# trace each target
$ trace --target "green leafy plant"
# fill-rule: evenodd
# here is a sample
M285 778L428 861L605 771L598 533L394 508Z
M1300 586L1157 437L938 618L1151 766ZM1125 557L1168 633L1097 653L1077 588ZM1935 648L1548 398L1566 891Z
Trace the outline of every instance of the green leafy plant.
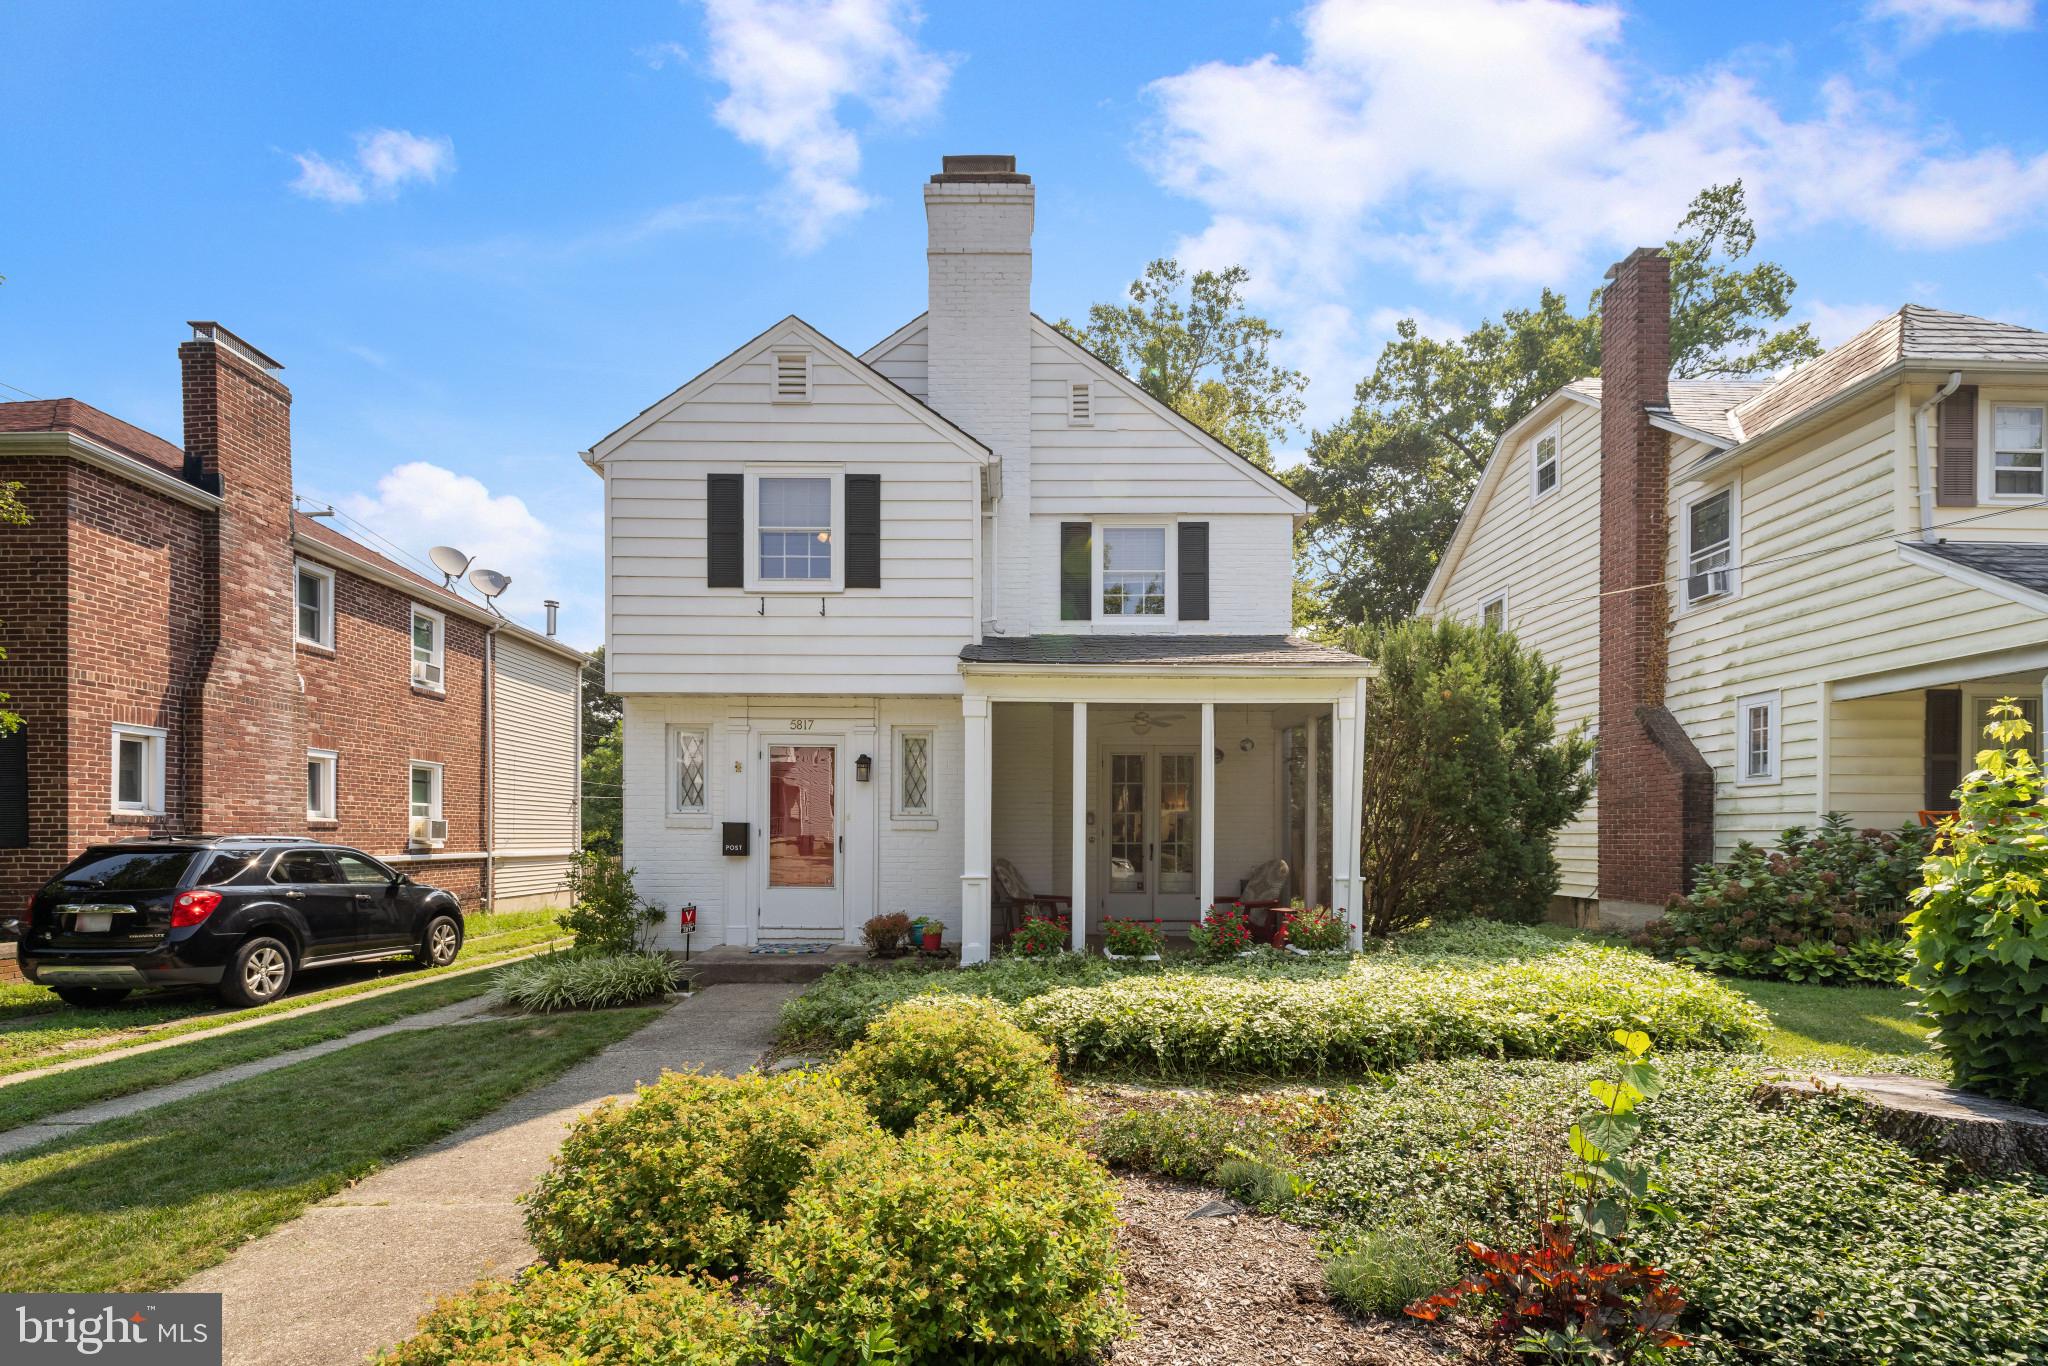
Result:
M1336 951L1348 947L1350 940L1350 926L1338 911L1318 905L1291 909L1286 915L1284 929L1287 943L1305 951L1322 952Z
M422 1317L415 1335L376 1356L377 1366L479 1366L483 1363L516 1363L520 1366L635 1366L656 1361L666 1366L747 1366L767 1358L758 1320L726 1286L632 1268L569 1262L553 1267L535 1267L508 1281L487 1282L441 1299Z
M913 933L913 921L901 912L872 917L863 924L863 939L871 955L878 956L900 952Z
M676 965L664 955L645 953L589 953L572 951L547 954L516 963L496 973L492 989L505 1005L532 1013L613 1008L644 1002L675 989L678 978Z
M1042 1362L1095 1359L1124 1326L1116 1250L1116 1188L1100 1165L1057 1135L1029 1129L982 1132L965 1125L922 1126L898 1142L874 1132L829 1147L790 1200L786 1218L763 1237L755 1262L765 1284L770 1327L796 1360L859 1360L846 1354L883 1327L903 1360L922 1362Z
M2025 741L2032 729L2011 697L1994 703L1985 733L1994 744L1976 755L1976 767L1958 788L1958 812L1941 826L1939 842L1925 862L1923 885L1908 919L1914 962L1908 974L1959 1086L2034 1106L2048 1105L2048 911L2042 904L2048 880L2048 790L2039 764Z
M1212 1179L1218 1187L1248 1206L1267 1211L1279 1211L1292 1203L1301 1190L1299 1178L1285 1167L1240 1151L1218 1163Z
M1010 939L1010 950L1012 954L1028 957L1048 957L1066 952L1071 938L1071 926L1067 917L1054 915L1028 914Z
M1280 1153L1279 1135L1272 1124L1217 1105L1192 1103L1122 1111L1103 1120L1094 1133L1094 1151L1113 1167L1147 1172L1192 1183L1217 1184L1217 1170L1236 1153L1272 1157Z
M1072 1126L1073 1118L1049 1046L1018 1027L997 1004L978 998L947 996L905 1002L879 1017L835 1066L833 1074L849 1094L862 1100L882 1127L899 1135L927 1117L972 1117L983 1124Z
M613 954L634 952L646 948L664 918L661 909L641 899L634 888L634 870L625 868L620 858L586 849L571 857L566 881L573 905L559 917L561 925L573 934L576 949Z
M1217 904L1210 907L1199 924L1191 927L1189 933L1190 943L1199 955L1212 961L1231 958L1251 948L1253 944L1252 930L1246 911L1233 904Z
M1440 1235L1424 1228L1395 1224L1366 1231L1337 1235L1325 1253L1323 1269L1326 1289L1333 1301L1360 1316L1393 1316L1453 1278L1458 1270L1453 1250Z
M835 1139L870 1130L866 1108L828 1075L798 1071L766 1076L754 1072L732 1079L689 1072L665 1074L626 1103L610 1100L576 1122L543 1177L524 1199L528 1234L543 1257L693 1269L720 1275L741 1271L762 1228L780 1217L790 1191L808 1174L817 1149Z
M1128 958L1139 958L1161 952L1163 941L1160 920L1142 921L1132 919L1110 918L1104 922L1104 943L1107 951Z

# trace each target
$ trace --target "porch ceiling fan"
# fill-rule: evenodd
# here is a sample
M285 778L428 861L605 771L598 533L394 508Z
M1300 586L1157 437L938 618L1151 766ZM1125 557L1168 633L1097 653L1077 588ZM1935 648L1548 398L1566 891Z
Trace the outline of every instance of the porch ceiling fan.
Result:
M1133 712L1132 727L1137 734L1144 735L1156 725L1168 725L1184 718L1188 714L1183 711L1154 712L1141 708Z

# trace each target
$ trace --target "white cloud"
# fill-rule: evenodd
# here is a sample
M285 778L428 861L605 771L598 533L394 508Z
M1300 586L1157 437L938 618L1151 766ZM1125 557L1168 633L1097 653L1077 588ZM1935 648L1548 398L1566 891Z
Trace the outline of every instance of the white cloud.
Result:
M861 157L859 136L842 121L842 107L857 102L884 124L904 125L935 111L950 79L953 59L924 50L913 37L924 16L906 0L707 0L708 67L728 90L713 112L718 123L761 153L783 176L780 207L790 221L790 239L798 249L811 249L841 223L861 213L872 201L857 181Z
M2016 31L2033 27L2035 0L1867 0L1863 12L1871 20L1897 22L1908 43L1919 44L1948 32L1971 30Z
M289 187L302 196L338 205L356 205L375 199L391 199L403 188L415 182L434 184L455 168L453 142L445 136L420 136L404 130L382 128L356 134L354 161L335 161L315 152L293 154L300 171Z
M635 53L649 69L659 71L670 65L685 66L689 63L690 54L682 44L672 41L662 41L638 48Z

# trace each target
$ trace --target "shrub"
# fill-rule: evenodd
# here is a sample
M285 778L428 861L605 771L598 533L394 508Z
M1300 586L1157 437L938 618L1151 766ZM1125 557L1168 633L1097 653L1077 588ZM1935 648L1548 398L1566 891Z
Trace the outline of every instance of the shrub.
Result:
M1319 905L1294 909L1287 913L1284 929L1285 942L1303 950L1314 952L1334 951L1347 947L1350 941L1350 926L1339 913Z
M1457 1261L1441 1237L1420 1229L1400 1224L1337 1237L1327 1252L1324 1267L1325 1288L1333 1301L1360 1316L1388 1316L1397 1314L1409 1304L1451 1280L1457 1271Z
M1210 907L1199 924L1191 927L1189 933L1190 943L1201 957L1213 961L1232 958L1252 947L1253 939L1251 927L1246 912L1234 904L1217 904Z
M1895 984L1904 968L1900 925L1933 833L1913 824L1895 831L1855 830L1841 813L1829 813L1816 831L1797 826L1783 832L1774 851L1741 842L1724 865L1703 864L1695 871L1693 893L1673 900L1664 917L1646 927L1634 942L1709 970L1798 981L1864 981Z
M632 1103L607 1102L575 1123L547 1172L525 1198L528 1235L544 1257L660 1266L725 1274L742 1269L762 1226L780 1217L790 1191L808 1174L816 1150L829 1141L869 1129L868 1113L829 1076L802 1072L729 1078L672 1072L638 1091Z
M877 1133L836 1144L820 1156L812 1176L793 1194L785 1220L766 1234L756 1260L765 1281L771 1324L796 1360L858 1360L858 1344L881 1335L912 1362L1021 1362L1090 1359L1113 1340L1124 1322L1116 1254L1116 1190L1102 1167L1055 1136L1025 1129L983 1134L957 1125L918 1128L898 1144Z
M1232 1156L1219 1163L1212 1178L1218 1187L1247 1206L1268 1211L1278 1211L1291 1203L1297 1192L1296 1178L1287 1170L1270 1162L1247 1156Z
M872 955L880 955L900 951L912 933L912 920L901 912L871 917L863 926L863 939Z
M900 1135L926 1116L977 1116L981 1122L996 1125L1071 1124L1071 1115L1049 1046L1019 1028L994 1002L970 997L948 997L902 1003L875 1021L864 1036L838 1063L834 1073L850 1094L861 1099L881 1126Z
M1104 942L1106 951L1128 958L1140 958L1160 953L1163 944L1160 920L1142 921L1128 919L1108 918L1104 924Z
M1341 973L1319 977L1201 975L1183 972L1124 976L1103 985L1060 989L1027 999L1014 1008L1020 1024L1054 1043L1065 1060L1089 1066L1132 1065L1172 1072L1213 1070L1271 1075L1399 1068L1424 1059L1463 1056L1576 1058L1610 1049L1616 1028L1645 1029L1667 1048L1733 1049L1755 1045L1769 1022L1749 998L1704 975L1621 948L1546 941L1543 956L1525 961L1494 961L1417 953L1378 954L1352 958Z
M577 949L600 953L627 953L643 949L664 917L661 909L639 898L633 884L634 870L625 868L618 857L585 849L572 857L566 881L573 905L559 917L561 925L572 933Z
M1910 923L1915 962L1908 979L1921 992L1921 1011L1934 1022L1936 1046L1947 1056L1957 1085L2037 1107L2048 1105L2048 909L2048 785L2025 740L2031 728L2009 697L1992 706L1993 720L1985 729L1995 746L1977 754L1977 767L1961 783L1957 813L1929 858Z
M504 1004L532 1013L579 1009L605 1009L638 1003L672 990L677 982L677 967L664 955L641 953L567 953L544 954L509 966L496 974L493 984L496 995Z
M533 1267L512 1281L482 1282L467 1291L444 1297L421 1319L416 1335L378 1355L379 1366L633 1366L654 1361L669 1366L740 1366L766 1359L757 1320L727 1288L685 1277L571 1262L555 1267Z
M1029 957L1045 957L1061 954L1068 948L1071 938L1071 921L1065 916L1027 915L1018 930L1012 935L1009 948L1013 954Z
M1371 723L1366 726L1365 768L1375 779L1367 785L1361 823L1364 900L1359 910L1366 933L1381 937L1426 918L1483 914L1530 922L1541 920L1560 882L1552 836L1574 817L1591 792L1591 743L1581 729L1560 737L1555 725L1555 670L1505 632L1447 619L1402 621L1353 640L1351 648L1375 661Z

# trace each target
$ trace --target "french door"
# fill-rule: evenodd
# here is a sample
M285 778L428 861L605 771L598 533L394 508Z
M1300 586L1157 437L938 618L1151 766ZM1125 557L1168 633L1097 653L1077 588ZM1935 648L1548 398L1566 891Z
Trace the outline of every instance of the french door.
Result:
M835 740L806 740L799 742L766 744L766 808L756 825L766 857L758 861L763 883L759 890L760 936L772 939L841 939L845 930L845 899L840 744Z
M1119 746L1103 754L1099 791L1101 799L1103 913L1107 916L1192 922L1199 918L1199 774L1196 750Z

